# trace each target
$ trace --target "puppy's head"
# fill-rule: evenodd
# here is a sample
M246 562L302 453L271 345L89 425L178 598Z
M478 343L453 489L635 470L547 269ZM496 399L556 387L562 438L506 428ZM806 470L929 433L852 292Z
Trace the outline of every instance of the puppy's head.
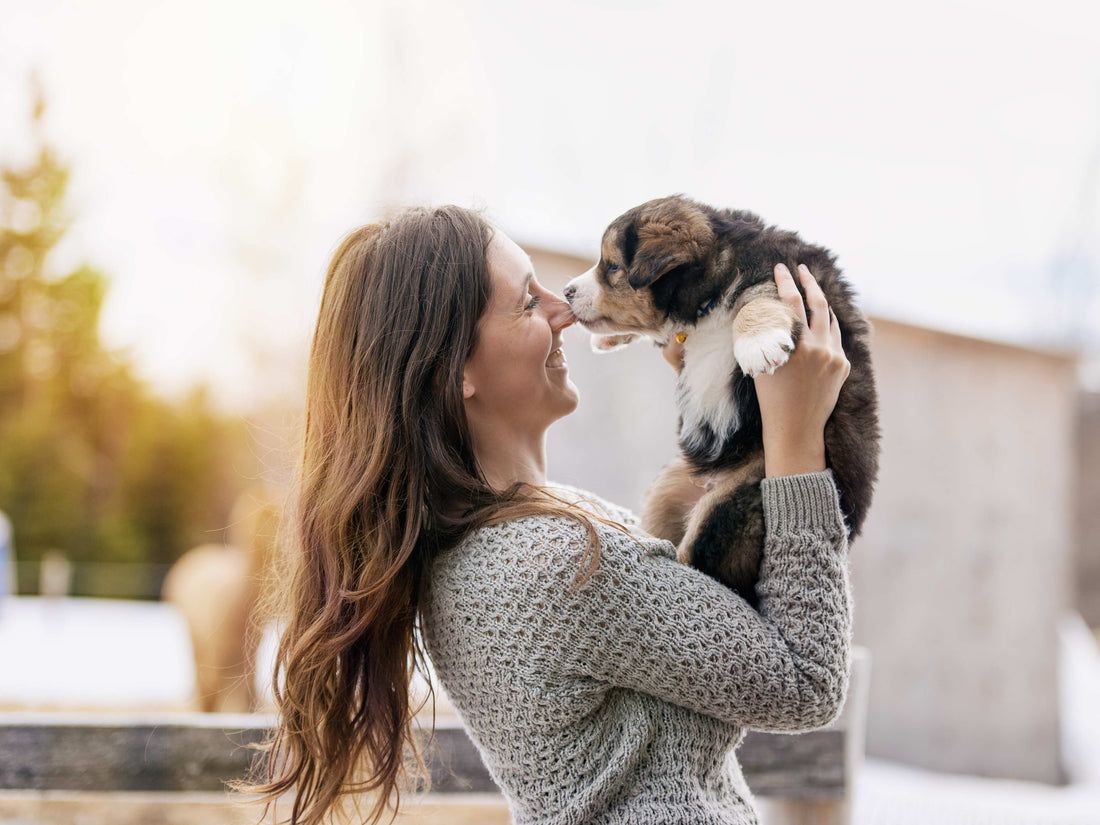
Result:
M600 259L596 266L569 282L564 293L580 323L594 333L613 333L616 345L625 344L624 334L659 335L670 321L694 323L699 305L707 299L706 264L714 245L715 236L705 207L684 197L673 196L647 202L624 213L609 225L602 238Z

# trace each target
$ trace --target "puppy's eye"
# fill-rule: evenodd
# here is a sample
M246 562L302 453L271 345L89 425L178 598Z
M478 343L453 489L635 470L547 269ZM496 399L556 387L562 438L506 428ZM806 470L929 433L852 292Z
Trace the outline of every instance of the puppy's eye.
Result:
M621 269L620 265L608 263L607 266L607 272L610 274L618 271Z

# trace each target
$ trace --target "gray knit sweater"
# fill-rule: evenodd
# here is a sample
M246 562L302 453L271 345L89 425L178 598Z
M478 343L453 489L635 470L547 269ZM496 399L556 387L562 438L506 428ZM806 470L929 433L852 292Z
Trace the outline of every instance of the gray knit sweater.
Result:
M582 525L563 517L533 516L478 529L433 563L424 604L423 636L435 671L508 803L516 825L756 823L755 808L734 753L747 728L794 733L822 726L839 714L847 688L851 626L845 531L831 472L763 480L767 540L759 583L760 613L720 583L676 561L674 545L643 534L634 514L581 491L555 486L581 506L633 529L636 538L594 521L603 547L596 574L573 594L569 586L582 561L587 535Z

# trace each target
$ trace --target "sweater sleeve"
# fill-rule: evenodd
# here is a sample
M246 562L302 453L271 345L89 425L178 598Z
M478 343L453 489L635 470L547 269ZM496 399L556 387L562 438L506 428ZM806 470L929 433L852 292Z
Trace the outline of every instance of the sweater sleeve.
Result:
M671 544L601 528L601 558L593 575L580 587L571 586L582 561L586 535L582 527L564 524L541 539L540 550L528 558L546 576L550 602L539 613L539 642L570 675L643 692L727 722L761 730L792 732L820 727L838 716L846 694L849 666L851 623L846 534L831 473L827 472L763 480L766 533L757 612L737 594L701 572L677 563L668 551Z

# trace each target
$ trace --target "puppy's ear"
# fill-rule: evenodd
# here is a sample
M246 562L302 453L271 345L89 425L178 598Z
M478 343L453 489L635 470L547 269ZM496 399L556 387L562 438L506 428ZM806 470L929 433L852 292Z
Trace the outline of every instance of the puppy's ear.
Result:
M700 262L705 258L715 236L706 215L697 205L685 199L676 198L664 203L654 216L639 218L637 229L637 246L627 279L630 286L636 290L650 284L677 267Z

